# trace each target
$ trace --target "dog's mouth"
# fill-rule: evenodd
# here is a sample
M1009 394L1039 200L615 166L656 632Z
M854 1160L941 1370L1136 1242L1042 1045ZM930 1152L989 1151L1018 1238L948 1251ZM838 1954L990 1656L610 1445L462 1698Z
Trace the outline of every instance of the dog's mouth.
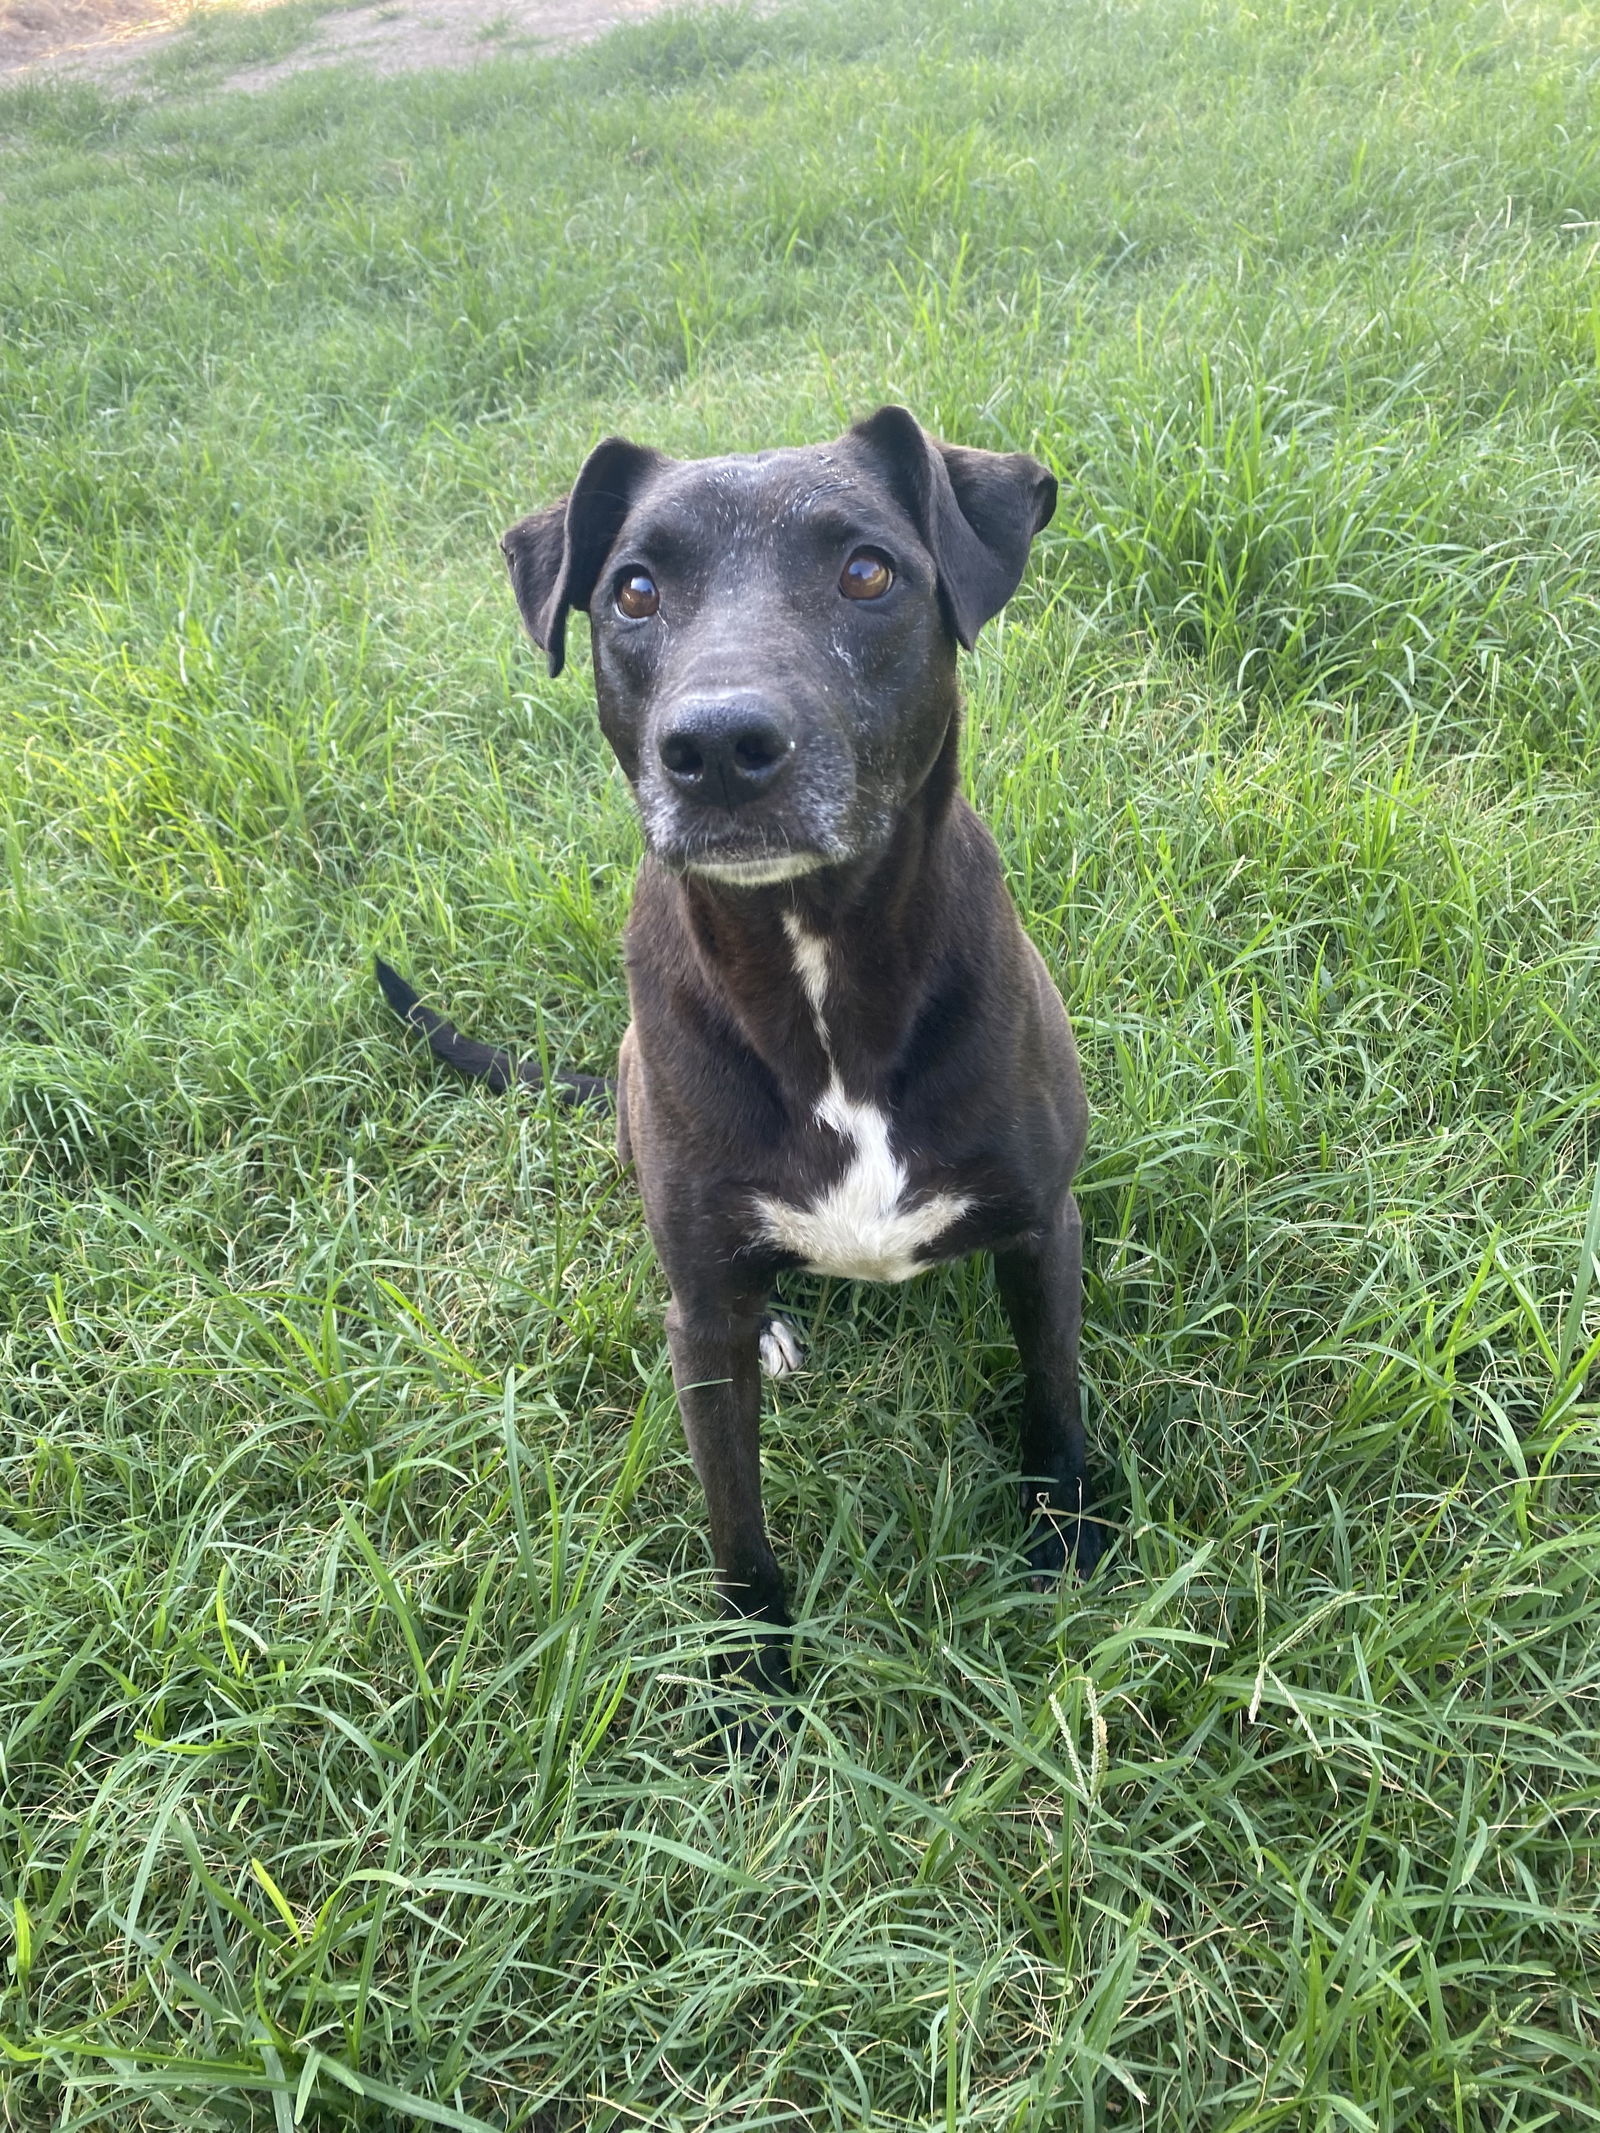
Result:
M705 855L682 861L680 870L731 885L754 887L783 882L813 872L830 863L822 854L792 851L742 858Z
M690 875L732 885L752 887L791 880L839 862L847 856L841 836L813 824L729 823L685 822L680 810L656 810L646 805L642 810L647 842L656 860L673 874Z
M647 839L657 860L672 872L740 886L758 886L794 879L836 862L842 854L832 849L821 849L809 837L804 843L794 842L769 825L764 835L754 833L754 826L740 834L683 833L681 826L673 824L673 833L650 835L647 823Z

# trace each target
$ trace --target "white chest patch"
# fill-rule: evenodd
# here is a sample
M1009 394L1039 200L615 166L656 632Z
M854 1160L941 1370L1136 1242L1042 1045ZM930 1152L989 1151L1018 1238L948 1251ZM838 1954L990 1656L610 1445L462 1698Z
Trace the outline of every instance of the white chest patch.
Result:
M816 1107L816 1119L854 1147L843 1175L808 1207L760 1194L754 1203L766 1239L799 1256L808 1271L857 1279L899 1282L925 1270L928 1262L916 1256L967 1212L972 1203L967 1197L940 1192L909 1208L903 1206L909 1173L893 1149L889 1116L878 1106L849 1098L835 1069ZM826 943L808 933L793 912L783 917L800 978L825 1052L832 1058L823 1010L827 986Z

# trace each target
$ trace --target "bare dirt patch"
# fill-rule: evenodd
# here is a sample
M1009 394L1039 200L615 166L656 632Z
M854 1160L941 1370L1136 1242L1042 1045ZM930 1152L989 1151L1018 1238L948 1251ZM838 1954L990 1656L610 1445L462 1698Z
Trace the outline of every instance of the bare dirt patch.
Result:
M174 0L164 7L158 0L0 0L0 75L13 74L50 61L69 69L85 52L123 42L133 35L167 32L187 18L190 9Z
M228 88L256 89L308 68L351 62L379 75L418 69L463 67L511 51L533 51L586 41L621 23L656 12L671 0L374 0L374 4L341 8L317 19L293 52L228 77ZM0 0L0 80L29 76L92 79L116 86L136 86L148 61L184 37L195 18L214 9L218 0ZM253 12L274 0L232 0L231 12Z

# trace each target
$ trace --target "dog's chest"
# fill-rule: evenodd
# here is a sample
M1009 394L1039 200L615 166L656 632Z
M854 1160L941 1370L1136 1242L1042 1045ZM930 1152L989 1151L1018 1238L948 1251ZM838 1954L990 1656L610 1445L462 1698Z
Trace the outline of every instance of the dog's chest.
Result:
M826 944L790 913L784 921L797 972L832 1072L815 1109L815 1125L843 1143L848 1152L844 1170L828 1185L801 1201L763 1193L755 1196L755 1212L765 1240L797 1255L808 1271L856 1279L903 1281L927 1268L929 1248L971 1208L970 1198L946 1192L916 1193L904 1152L896 1148L891 1117L881 1106L849 1096L834 1064L826 1017L828 964Z

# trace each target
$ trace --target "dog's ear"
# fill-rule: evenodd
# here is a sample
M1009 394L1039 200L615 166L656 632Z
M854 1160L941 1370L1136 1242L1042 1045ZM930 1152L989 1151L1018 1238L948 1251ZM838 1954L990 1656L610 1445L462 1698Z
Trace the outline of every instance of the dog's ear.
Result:
M906 408L887 404L851 430L885 469L898 502L910 513L935 561L942 604L949 625L962 646L970 650L982 625L1000 611L1020 583L1033 537L1049 522L1056 505L1057 484L1052 472L1030 455L955 447L929 438Z
M524 625L534 642L547 653L550 675L558 675L564 662L566 619L571 608L588 608L600 572L643 481L664 462L662 455L614 436L601 441L588 456L568 496L518 523L503 536L501 544Z

